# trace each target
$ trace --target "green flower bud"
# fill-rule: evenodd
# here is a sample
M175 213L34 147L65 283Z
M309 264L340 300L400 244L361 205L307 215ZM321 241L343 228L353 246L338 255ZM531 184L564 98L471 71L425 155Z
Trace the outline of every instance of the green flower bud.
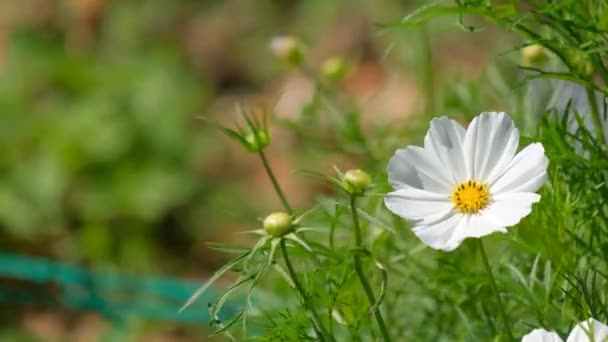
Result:
M537 44L534 44L523 47L521 50L521 61L522 65L527 66L532 66L539 65L545 62L547 57L545 49L542 45Z
M270 47L275 56L289 66L294 67L299 65L302 63L304 56L304 49L302 44L295 37L289 36L280 36L272 39L270 45Z
M591 60L589 56L585 53L579 50L574 49L570 49L567 53L568 58L572 66L577 73L584 78L588 78L593 74L594 68Z
M293 228L292 222L293 222L292 218L289 214L282 212L276 212L272 213L265 218L263 224L264 229L267 234L274 237L280 237L285 235L291 232Z
M592 62L590 58L586 58L584 62L579 66L580 70L580 73L585 77L590 77L592 76L594 71L594 67Z
M366 191L369 186L371 182L371 177L365 172L361 170L358 169L354 170L350 170L345 173L342 182L342 186L344 190L353 195L362 195Z
M328 59L324 61L321 67L321 70L323 78L329 81L334 83L342 81L347 76L348 72L348 68L347 64L342 57L334 57Z
M249 133L245 137L247 151L248 150L251 152L258 152L262 150L269 145L270 141L270 137L266 131L257 131L257 140L254 132Z

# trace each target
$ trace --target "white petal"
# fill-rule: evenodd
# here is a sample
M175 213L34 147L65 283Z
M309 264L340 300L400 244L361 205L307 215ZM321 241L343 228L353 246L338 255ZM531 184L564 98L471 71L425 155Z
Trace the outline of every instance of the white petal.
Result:
M417 173L416 169L406 156L405 150L398 150L389 161L387 169L389 183L392 185L393 189L397 190L407 186L409 186L421 189L424 188L422 182Z
M397 190L405 185L441 193L451 193L453 186L453 178L448 168L442 167L436 155L416 146L407 146L405 149L397 150L395 154L391 159L388 167L389 181Z
M461 242L467 238L478 238L497 232L506 233L506 227L501 220L491 215L488 210L482 210L481 212L471 215L466 215L464 221L463 228L455 238Z
M507 232L506 228L517 224L520 220L531 212L532 204L540 200L540 195L533 193L507 193L495 196L492 200L493 202L486 208L476 214L464 215L462 228L453 237L453 243L459 245L465 238L479 238L496 232L505 233Z
M539 143L535 143L529 145L516 155L511 162L495 182L489 184L491 192L494 194L504 192L535 192L542 186L546 178L546 172L548 164L548 160L545 155L543 146Z
M428 225L416 225L413 227L413 231L417 237L421 239L425 244L432 248L447 251L453 250L459 246L462 240L454 239L463 224L464 216L458 213L452 212L447 217L432 224Z
M403 210L409 210L408 214L412 217L417 214L418 221L414 222L414 233L424 242L432 248L450 251L456 248L467 238L479 238L497 232L506 233L506 227L514 225L530 213L532 205L540 199L540 195L533 193L506 193L495 196L489 207L476 214L468 215L462 214L455 211L452 203L441 207L431 202L426 202L425 205L418 204L419 212L416 211L416 203L410 201Z
M592 318L588 320L580 323L573 329L568 338L566 342L604 342L608 341L608 326Z
M486 180L496 172L504 168L508 165L516 151L519 143L519 132L508 115L504 113L492 113L483 113L473 119L467 130L464 142L465 163L467 171L467 175L469 179Z
M485 211L486 215L490 217L496 222L505 227L513 226L530 213L532 209L532 204L538 202L541 196L535 193L523 192L525 193L505 193L494 196L491 203Z
M532 204L540 200L540 195L533 193L510 193L500 194L495 197L489 207L476 214L470 215L461 214L454 210L454 204L443 195L412 188L406 188L388 194L385 200L387 207L396 214L412 221L414 233L426 244L435 249L450 251L456 248L467 238L479 238L497 232L506 233L506 227L514 225L530 213Z
M526 335L522 338L521 342L563 342L563 341L558 334L552 331L548 331L543 329L536 329Z
M463 147L466 131L459 123L444 116L431 120L430 128L425 137L424 144L424 148L430 153L435 154L440 162L442 167L451 170L453 177L452 181L456 183L461 182L466 180L466 171L464 161Z
M389 210L398 215L409 220L419 220L428 219L434 216L439 215L453 209L454 205L450 200L448 196L444 194L439 194L406 186L406 187L390 193L385 198L385 204Z

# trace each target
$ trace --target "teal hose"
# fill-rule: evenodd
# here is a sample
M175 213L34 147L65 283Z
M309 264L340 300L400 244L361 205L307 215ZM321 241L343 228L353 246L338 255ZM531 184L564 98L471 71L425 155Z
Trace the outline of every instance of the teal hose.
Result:
M56 261L14 254L0 253L0 302L16 305L39 307L63 307L78 311L95 311L113 320L129 317L187 323L210 322L207 304L215 301L218 296L217 292L210 289L190 308L181 313L176 312L180 306L200 287L201 283L161 277L144 277L124 274L117 272L94 271ZM238 300L226 304L219 317L230 317L236 314L238 307L243 305Z

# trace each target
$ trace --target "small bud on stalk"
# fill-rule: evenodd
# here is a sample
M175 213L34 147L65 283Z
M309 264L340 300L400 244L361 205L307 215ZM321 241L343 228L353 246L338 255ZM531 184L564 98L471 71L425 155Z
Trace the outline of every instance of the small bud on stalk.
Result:
M371 182L371 177L365 172L356 168L355 170L350 170L345 173L342 182L342 186L345 191L352 195L363 195L369 186Z
M547 56L545 49L542 45L538 44L533 44L523 47L521 50L521 57L522 65L530 67L531 66L536 66L541 64L545 61Z
M270 44L270 48L274 55L290 67L294 67L298 66L302 63L304 55L304 49L302 44L299 40L292 36L279 36L273 38Z
M242 117L246 124L246 128L242 128L238 124L236 129L220 126L220 129L230 138L237 141L239 143L249 152L254 153L262 152L271 142L271 135L267 123L267 112L262 112L261 117L253 113L246 113L237 106L237 110Z
M593 75L594 69L590 56L584 52L579 50L572 49L568 52L569 60L572 66L581 77L586 79L591 77Z
M251 132L245 136L245 140L247 144L246 147L248 151L253 152L258 152L266 147L270 143L270 139L266 131L258 131L258 132ZM257 140L256 137L256 133L257 133Z
M292 217L288 214L284 212L276 212L272 213L265 218L263 224L264 229L267 234L274 237L280 237L285 235L289 233L293 230L293 222Z
M342 57L333 57L324 61L321 67L322 76L326 80L332 83L340 82L344 80L348 73L348 65Z

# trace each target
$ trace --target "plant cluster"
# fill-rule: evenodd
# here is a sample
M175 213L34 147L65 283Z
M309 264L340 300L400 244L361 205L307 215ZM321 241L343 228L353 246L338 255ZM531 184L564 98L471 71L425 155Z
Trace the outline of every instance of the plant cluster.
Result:
M407 15L400 23L380 25L390 33L418 27L441 17L456 17L458 26L468 32L483 30L490 23L512 32L523 41L513 49L519 60L515 80L501 75L502 82L511 83L512 101L499 102L509 114L487 113L471 118L488 107L465 115L468 128L446 117L423 120L428 128L422 147L407 144L391 127L376 126L366 131L360 120L360 110L339 86L348 73L347 61L339 57L326 61L317 73L307 62L305 45L293 36L273 39L271 49L287 68L300 68L316 83L316 94L298 119L281 122L298 136L321 150L326 136L333 136L333 147L339 152L356 154L361 169L339 170L329 176L314 170L305 172L327 181L336 191L318 196L316 206L302 210L291 207L289 198L298 195L284 192L265 154L273 139L265 114L241 112L247 128L221 128L250 152L257 154L284 208L267 216L252 232L260 237L251 248L217 247L239 255L212 276L181 309L190 305L222 275L236 271L237 279L209 308L217 334L223 334L231 340L282 341L404 340L555 341L567 336L569 341L602 341L607 335L608 307L608 122L605 97L608 93L607 45L608 31L608 4L603 1L456 1L455 5L432 2ZM426 108L429 119L452 99L441 89L426 94L435 94ZM230 297L245 298L242 310L233 317L223 317L221 308ZM531 103L550 90L551 94L533 113Z

